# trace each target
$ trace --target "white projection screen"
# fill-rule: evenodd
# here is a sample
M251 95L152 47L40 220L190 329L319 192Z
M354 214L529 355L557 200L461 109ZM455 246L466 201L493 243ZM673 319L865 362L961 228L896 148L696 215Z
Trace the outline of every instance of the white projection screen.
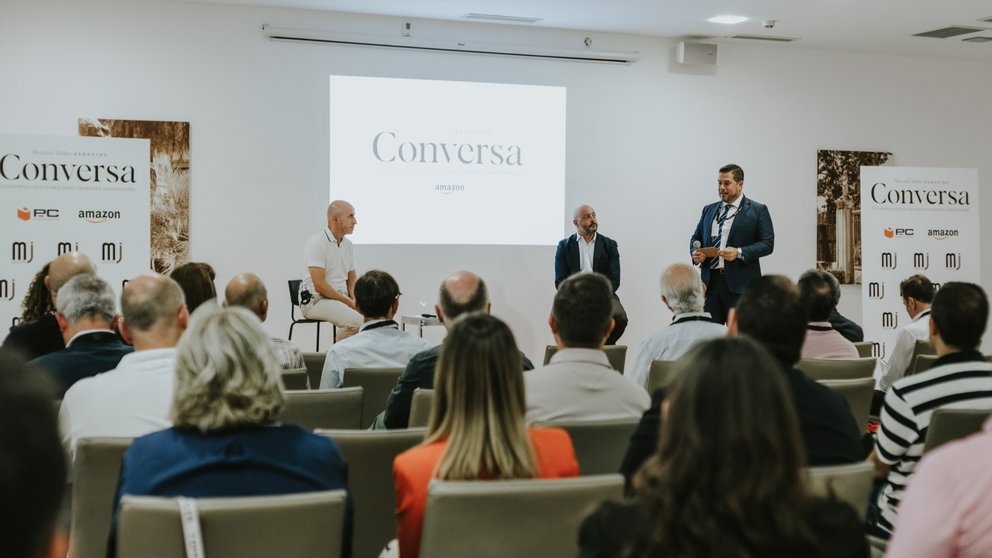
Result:
M566 89L561 87L345 76L330 76L329 101L329 199L343 199L355 205L358 223L352 239L358 244L403 244L554 245L562 236L565 178Z

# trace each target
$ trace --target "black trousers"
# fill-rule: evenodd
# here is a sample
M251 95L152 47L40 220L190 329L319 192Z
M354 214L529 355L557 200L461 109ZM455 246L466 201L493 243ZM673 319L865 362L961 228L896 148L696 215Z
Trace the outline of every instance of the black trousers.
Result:
M704 308L705 311L710 313L714 322L718 323L725 324L730 308L734 307L740 295L731 291L727 282L725 272L721 269L712 269L710 272L710 277L706 293Z
M615 345L625 330L628 324L628 318L625 310L617 295L614 293L613 304L613 313L612 317L615 321L614 328L604 344L608 345Z

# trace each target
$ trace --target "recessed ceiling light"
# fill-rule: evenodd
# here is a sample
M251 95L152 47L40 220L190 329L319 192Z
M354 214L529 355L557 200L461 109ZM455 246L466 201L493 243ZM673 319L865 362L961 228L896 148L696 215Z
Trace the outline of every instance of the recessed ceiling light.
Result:
M485 21L491 21L505 23L523 23L530 24L542 21L544 18L515 16L509 15L472 13L468 13L460 16L465 19Z
M719 15L710 18L706 21L713 23L724 24L738 24L746 21L750 18L744 16L730 15Z
M992 42L992 37L977 36L963 39L961 40L965 42L982 43Z

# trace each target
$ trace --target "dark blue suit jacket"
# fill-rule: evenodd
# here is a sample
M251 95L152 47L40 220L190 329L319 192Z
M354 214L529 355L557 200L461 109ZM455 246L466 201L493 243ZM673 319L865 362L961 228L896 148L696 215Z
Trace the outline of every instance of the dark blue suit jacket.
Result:
M30 362L46 373L55 383L58 398L62 398L65 392L78 380L115 369L123 356L133 351L133 347L122 342L116 334L103 331L82 334L73 341L69 347L44 355Z
M593 265L593 271L605 275L611 281L614 293L618 290L620 283L620 264L618 246L617 242L601 234L597 233L594 250ZM582 270L577 239L578 235L574 234L558 242L555 259L555 283L556 289L567 277Z
M774 230L768 209L765 205L743 196L740 211L734 216L728 238L728 246L742 248L742 257L725 263L724 267L728 286L733 293L741 294L753 279L761 276L760 258L772 253L774 246ZM694 250L691 244L695 241L699 241L701 247L712 247L711 228L723 201L705 206L695 232L690 240L690 253ZM701 277L704 284L708 284L710 276L710 264L712 260L708 259L701 264Z

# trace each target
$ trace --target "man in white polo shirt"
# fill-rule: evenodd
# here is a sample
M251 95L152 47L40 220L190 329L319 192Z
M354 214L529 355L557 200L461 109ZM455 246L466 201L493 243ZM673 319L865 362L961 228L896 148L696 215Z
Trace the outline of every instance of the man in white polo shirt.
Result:
M327 321L341 328L339 339L354 335L363 322L363 317L356 311L353 292L356 279L353 244L345 236L352 233L357 222L354 207L346 201L336 200L329 205L327 211L327 226L308 240L304 250L305 272L300 286L299 297L302 312L305 318Z

